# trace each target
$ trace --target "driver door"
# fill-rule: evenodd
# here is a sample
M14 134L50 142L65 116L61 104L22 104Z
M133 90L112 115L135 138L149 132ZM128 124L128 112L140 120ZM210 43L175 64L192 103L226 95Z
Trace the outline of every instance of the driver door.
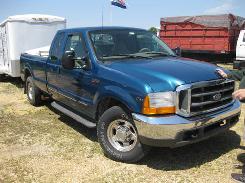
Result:
M90 107L92 104L93 98L93 94L95 91L90 87L93 74L90 69L83 69L83 65L84 63L83 58L87 56L86 46L83 38L81 34L72 34L67 37L64 53L67 51L74 51L75 55L74 60L75 58L75 65L74 69L70 70L66 69L61 66L60 68L60 72L57 79L57 85L60 91L60 96L59 101L65 105L79 112L85 113L83 112L86 111L86 115L88 115L91 113Z

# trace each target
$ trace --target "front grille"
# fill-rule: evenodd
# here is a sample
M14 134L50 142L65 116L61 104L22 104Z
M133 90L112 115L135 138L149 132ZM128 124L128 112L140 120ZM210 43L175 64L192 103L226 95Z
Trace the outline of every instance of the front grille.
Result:
M177 108L180 115L188 116L192 116L205 113L211 112L219 109L225 107L233 102L232 95L234 91L235 86L235 82L232 80L216 80L214 81L196 83L189 85L182 86L177 89L178 97L178 104Z

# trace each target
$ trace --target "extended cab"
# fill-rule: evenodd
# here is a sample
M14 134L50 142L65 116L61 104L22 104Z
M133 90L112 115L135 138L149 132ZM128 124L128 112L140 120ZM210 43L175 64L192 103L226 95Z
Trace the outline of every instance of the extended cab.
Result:
M70 29L58 31L52 43L48 57L25 54L21 54L21 76L26 85L25 89L29 102L35 106L40 104L42 95L50 96L53 100L52 106L79 122L91 128L97 127L98 140L106 155L112 159L125 162L134 162L140 160L149 150L149 146L176 147L200 141L220 133L228 129L238 121L240 113L240 102L231 98L235 85L234 81L222 78L216 71L217 66L207 63L186 59L176 55L168 46L157 37L151 33L142 29L113 27L84 28Z

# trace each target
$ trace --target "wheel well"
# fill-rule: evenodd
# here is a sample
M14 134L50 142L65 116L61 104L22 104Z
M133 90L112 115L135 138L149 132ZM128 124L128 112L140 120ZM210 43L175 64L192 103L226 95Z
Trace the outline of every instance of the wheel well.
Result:
M29 76L31 76L31 72L27 69L25 69L24 78L24 82L26 82L26 81ZM25 84L24 87L25 85L24 90L25 95L27 91L25 90L27 90Z
M31 77L31 71L30 73L29 69L25 69L25 71L24 78L26 82L26 80L30 75Z
M107 98L102 99L99 103L97 107L96 116L96 121L98 121L101 115L108 109L114 106L118 106L122 107L125 111L125 112L129 113L130 111L130 109L124 104L120 101L111 97L107 97Z

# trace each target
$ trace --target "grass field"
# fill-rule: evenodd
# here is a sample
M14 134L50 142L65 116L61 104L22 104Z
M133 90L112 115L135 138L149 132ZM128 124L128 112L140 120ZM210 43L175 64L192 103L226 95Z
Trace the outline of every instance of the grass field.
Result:
M239 123L228 132L199 143L175 149L159 148L153 148L149 155L140 162L136 164L126 164L112 161L105 157L97 141L96 132L81 125L73 120L54 110L48 103L40 107L33 107L27 101L19 82L13 79L6 79L0 83L0 182L108 182L186 182L206 182L212 183L217 182L223 183L232 182L229 175L233 172L242 172L238 169L234 169L234 164L239 163L236 159L237 155L243 152L241 145L241 137L243 130L243 122L245 105L242 110L243 112Z

